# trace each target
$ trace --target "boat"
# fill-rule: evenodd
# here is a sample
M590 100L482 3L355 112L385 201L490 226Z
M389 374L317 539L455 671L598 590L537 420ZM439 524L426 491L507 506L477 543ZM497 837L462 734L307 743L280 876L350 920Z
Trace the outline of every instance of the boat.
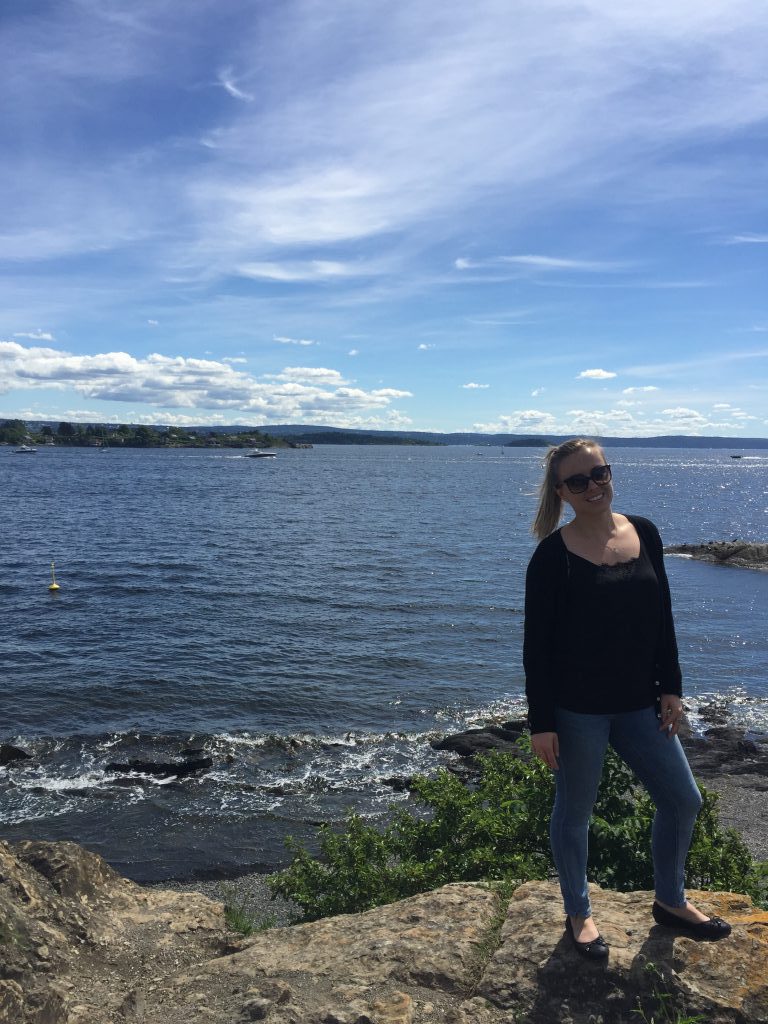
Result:
M14 450L14 454L32 454L37 452L37 448L30 446L22 444L20 447Z
M246 458L272 458L276 457L276 453L270 452L266 452L258 450L254 450L247 453Z
M740 459L744 457L740 454L732 454L729 456L733 459Z

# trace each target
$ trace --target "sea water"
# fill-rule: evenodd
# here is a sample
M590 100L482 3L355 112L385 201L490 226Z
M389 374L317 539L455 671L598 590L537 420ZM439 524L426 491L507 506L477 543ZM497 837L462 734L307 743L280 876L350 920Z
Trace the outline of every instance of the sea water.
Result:
M436 735L524 714L521 655L524 572L535 543L529 532L540 477L541 448L366 446L324 446L308 450L280 450L276 459L250 459L239 450L99 450L46 448L21 460L0 448L3 542L0 548L1 656L0 738L33 752L35 760L0 770L0 838L74 839L99 852L122 871L140 880L273 867L286 862L285 835L312 841L319 822L338 822L350 807L376 817L407 796L397 786L415 772L431 772L449 759L428 744ZM679 557L667 557L688 704L695 727L698 709L715 698L749 729L768 732L768 573L714 566ZM756 451L734 460L721 450L613 449L607 454L614 467L615 508L654 519L666 544L737 538L768 539L768 453ZM133 776L107 766L136 758L175 761L186 748L213 758L211 770L188 777ZM50 561L55 560L60 591L48 592Z

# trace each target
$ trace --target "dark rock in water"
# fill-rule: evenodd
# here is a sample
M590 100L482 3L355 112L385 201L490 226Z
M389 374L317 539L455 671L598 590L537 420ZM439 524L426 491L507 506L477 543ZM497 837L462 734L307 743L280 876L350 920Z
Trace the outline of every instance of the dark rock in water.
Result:
M684 740L684 746L693 774L704 776L741 775L768 775L768 751L763 744L759 744L746 737L744 730L729 725L713 727L707 730L704 737L689 737Z
M744 730L728 724L714 725L707 730L704 737L693 736L687 722L683 722L679 733L694 774L703 776L742 775L749 774L768 776L768 743L759 743L747 737ZM471 760L475 755L497 750L525 757L516 742L523 733L521 721L497 726L471 729L430 742L434 750L454 752L464 760L448 767L454 773L471 780L476 776L471 767Z
M483 728L470 729L459 733L447 736L440 740L431 740L430 744L434 750L455 752L462 757L469 757L492 750L498 750L519 755L521 753L515 742L522 736L522 729L507 728L506 726L487 726ZM518 723L508 723L513 726Z
M34 757L27 752L10 744L4 743L0 745L0 766L5 766L12 763L22 761L30 760Z
M501 728L509 732L514 732L521 735L529 731L529 724L527 718L522 718L502 723Z
M666 553L675 554L686 554L696 559L716 564L737 566L758 569L768 569L768 543L754 543L735 539L731 541L712 541L701 544L684 544L668 546L664 549Z
M157 762L134 759L122 763L116 762L110 762L105 767L106 771L115 772L136 773L161 777L170 776L182 777L212 768L213 762L212 758L188 759L182 762Z
M726 704L722 704L715 700L707 704L700 706L698 710L698 714L702 721L714 726L726 725L730 718L729 712Z
M382 783L388 786L397 792L404 792L410 790L412 783L412 778L410 777L394 776L394 777L385 778L381 780Z

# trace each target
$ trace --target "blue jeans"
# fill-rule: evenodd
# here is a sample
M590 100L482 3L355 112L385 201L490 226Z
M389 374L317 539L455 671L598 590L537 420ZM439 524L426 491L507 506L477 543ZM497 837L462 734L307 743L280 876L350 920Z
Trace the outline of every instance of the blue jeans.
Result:
M577 713L556 708L556 727L559 743L559 770L555 772L556 792L550 827L552 850L567 914L589 916L591 912L586 875L589 821L597 795L606 748L609 743L645 786L656 806L652 835L652 847L656 898L669 906L677 907L685 905L684 880L685 863L696 817L703 802L679 740L660 731L654 707L637 711L605 715Z

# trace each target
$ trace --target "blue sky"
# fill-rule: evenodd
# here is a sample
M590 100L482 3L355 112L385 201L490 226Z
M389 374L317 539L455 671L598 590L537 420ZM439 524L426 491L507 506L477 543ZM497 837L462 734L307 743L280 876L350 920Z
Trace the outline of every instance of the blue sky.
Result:
M768 436L768 61L768 8L762 0L473 0L236 0L7 0L0 16L0 148L0 416L95 421L224 424L312 423L377 428L645 435L675 433Z

